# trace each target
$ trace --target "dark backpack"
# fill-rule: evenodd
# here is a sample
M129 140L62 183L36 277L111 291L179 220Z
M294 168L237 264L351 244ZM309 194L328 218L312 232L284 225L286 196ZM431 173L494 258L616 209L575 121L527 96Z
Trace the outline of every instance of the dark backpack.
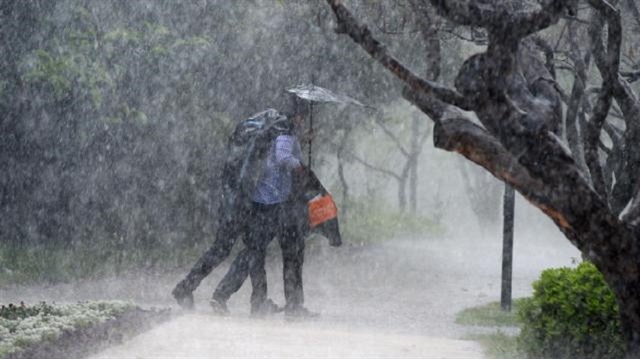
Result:
M274 139L281 134L289 134L292 130L292 124L286 117L274 109L269 109L253 115L237 124L228 141L222 175L222 199L220 207L221 217L227 225L237 220L236 215L250 204L250 200L262 171L263 161Z

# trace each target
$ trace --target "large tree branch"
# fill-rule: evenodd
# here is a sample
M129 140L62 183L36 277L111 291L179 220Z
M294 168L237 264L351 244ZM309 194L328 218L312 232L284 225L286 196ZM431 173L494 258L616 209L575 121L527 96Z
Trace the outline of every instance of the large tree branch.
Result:
M500 1L489 2L485 1L445 0L430 0L431 4L439 11L442 16L460 25L483 27L494 33L507 31L509 37L519 39L545 28L558 21L566 8L573 15L577 10L577 0L547 0L542 2L541 9L525 11L515 11L508 2Z
M605 263L604 258L622 258L621 253L636 242L631 231L620 223L586 181L574 168L557 168L553 170L556 182L552 185L532 174L504 148L500 142L479 126L466 119L458 117L444 120L436 125L434 131L434 143L436 147L458 153L487 170L497 178L514 187L523 197L550 217L567 237L586 256L603 268L619 273L620 268L614 268L616 263ZM623 267L633 268L634 263L624 263Z
M475 163L485 168L498 179L510 184L527 195L537 192L543 192L543 183L530 175L527 169L518 162L504 147L498 140L481 127L468 120L461 117L456 117L444 120L440 123L435 125L434 132L434 146L449 151L458 153Z
M436 98L441 101L454 105L466 110L471 110L471 104L460 94L454 90L445 87L437 83L425 80L416 75L399 61L389 54L386 48L378 41L373 36L367 27L359 24L349 11L340 0L327 0L336 16L338 26L336 31L340 33L345 33L349 36L377 61L414 90Z

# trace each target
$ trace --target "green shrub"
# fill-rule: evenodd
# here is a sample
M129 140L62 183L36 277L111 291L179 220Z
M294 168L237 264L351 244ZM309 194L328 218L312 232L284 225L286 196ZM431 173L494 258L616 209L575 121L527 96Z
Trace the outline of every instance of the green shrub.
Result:
M624 349L618 317L618 310L614 295L605 282L602 275L592 263L583 262L576 269L568 268L549 269L542 272L540 279L533 283L534 295L522 302L518 315L523 324L519 341L519 345L529 358L565 359L600 359L623 358Z

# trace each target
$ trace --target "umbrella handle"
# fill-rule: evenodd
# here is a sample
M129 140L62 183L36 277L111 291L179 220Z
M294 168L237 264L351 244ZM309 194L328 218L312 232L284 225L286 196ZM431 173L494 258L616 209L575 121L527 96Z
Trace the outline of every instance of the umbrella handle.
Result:
M308 168L311 169L312 165L312 151L313 131L313 102L309 101L310 110L309 113L309 120L311 137L309 138L308 149Z

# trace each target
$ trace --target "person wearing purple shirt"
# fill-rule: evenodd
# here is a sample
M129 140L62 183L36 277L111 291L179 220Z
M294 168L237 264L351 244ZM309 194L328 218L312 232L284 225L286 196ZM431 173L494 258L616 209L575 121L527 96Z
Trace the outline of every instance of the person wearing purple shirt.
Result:
M297 136L293 135L281 135L276 138L266 159L263 168L263 172L257 183L256 189L252 197L253 202L265 204L273 204L285 202L288 198L291 192L292 182L292 171L302 168L301 159L301 151Z
M288 114L294 127L291 133L279 135L273 142L262 166L262 171L253 194L247 233L243 240L245 247L234 260L225 276L218 285L210 302L212 309L219 314L228 314L226 303L231 295L239 289L250 274L253 288L251 296L251 314L256 317L271 314L283 310L267 297L267 284L265 266L266 249L273 238L278 236L283 258L283 269L284 291L286 304L284 308L285 317L312 317L318 315L304 308L302 273L305 246L304 237L304 218L301 218L300 201L293 190L296 177L304 176L305 168L301 161L301 148L296 133L304 119L303 106L296 106L296 111Z

